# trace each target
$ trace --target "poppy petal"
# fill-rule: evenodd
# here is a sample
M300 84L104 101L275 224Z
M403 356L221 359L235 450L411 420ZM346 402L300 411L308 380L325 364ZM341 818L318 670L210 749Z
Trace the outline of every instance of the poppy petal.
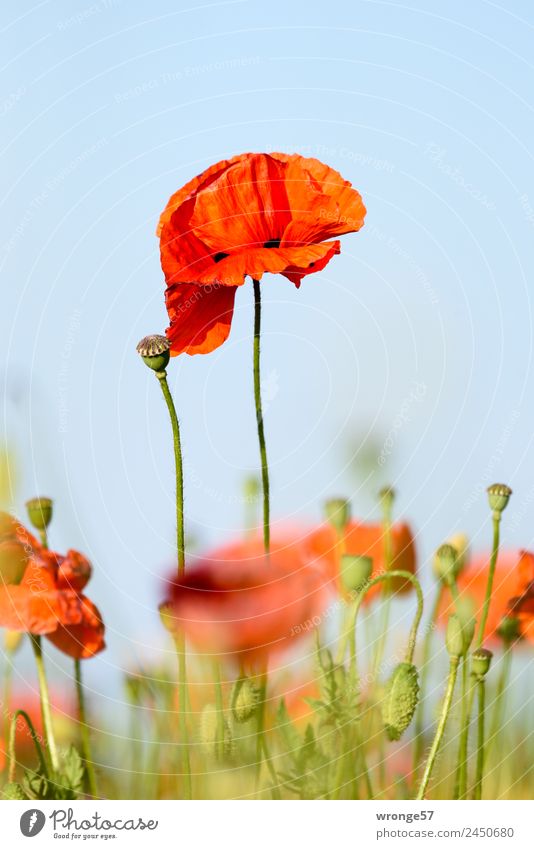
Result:
M62 652L76 659L86 659L94 656L105 648L105 642L104 638L105 628L100 613L94 604L86 596L80 596L80 621L73 625L60 626L52 633L47 634L48 639Z
M171 354L174 356L184 352L191 354L207 353L219 347L229 335L233 313L236 288L227 286L201 286L189 283L170 285L166 292L166 304L171 323L166 333L171 343Z

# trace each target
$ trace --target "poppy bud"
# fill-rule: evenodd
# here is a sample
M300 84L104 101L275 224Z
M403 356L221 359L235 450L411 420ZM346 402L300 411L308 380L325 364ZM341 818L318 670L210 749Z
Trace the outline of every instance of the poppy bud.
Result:
M143 338L138 344L136 349L148 367L156 372L164 372L169 362L170 356L170 342L165 336L155 334Z
M53 513L53 503L52 499L45 497L36 497L26 502L26 506L29 519L34 528L40 531L45 531L51 522Z
M500 638L506 643L514 642L521 637L520 624L518 617L512 615L503 617L497 629L497 632Z
M4 636L4 645L6 653L13 656L21 645L24 634L21 632L6 630Z
M340 573L342 585L347 592L358 591L368 582L372 572L373 563L372 558L361 555L352 555L346 554L341 557Z
M159 606L159 612L160 620L164 628L170 633L174 635L176 630L176 622L174 614L172 608L169 604L164 603Z
M513 491L506 484L492 484L487 490L490 509L495 513L500 515L506 507Z
M351 517L350 502L342 498L334 498L326 501L324 507L326 520L334 527L338 534L342 533L349 522Z
M28 557L23 544L17 541L7 541L0 544L0 587L4 584L10 584L15 585L20 583L24 574L28 561Z
M456 549L457 557L456 578L462 572L468 560L469 554L469 539L465 533L460 532L455 534L454 534L446 541Z
M479 679L483 679L489 670L493 655L491 651L483 648L479 648L474 651L471 658L472 662L471 671L474 676Z
M402 735L409 725L417 707L419 695L418 673L416 668L412 663L403 662L397 666L385 688L382 704L382 717L389 740L399 740Z
M473 639L475 631L476 623L475 619L466 612L461 611L457 614L452 614L449 618L446 631L446 645L448 653L453 657L462 657L466 654Z
M457 549L447 542L440 546L435 553L434 558L434 572L437 578L447 584L453 583L459 571L459 561Z
M212 757L217 757L219 752L219 742L218 737L220 720L216 706L212 704L208 704L202 709L200 720L199 737L201 746L205 753ZM230 728L225 718L224 723L224 732L223 751L226 756L231 753L233 746L233 741Z
M259 701L259 692L250 679L246 677L241 677L235 683L232 692L230 701L232 717L238 723L244 723L253 717L256 713Z

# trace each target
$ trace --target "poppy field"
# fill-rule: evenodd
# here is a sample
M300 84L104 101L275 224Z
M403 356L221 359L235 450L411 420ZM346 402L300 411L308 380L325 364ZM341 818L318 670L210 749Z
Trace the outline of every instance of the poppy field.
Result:
M301 299L349 241L357 253L358 232L369 224L364 197L339 172L315 157L277 153L246 153L215 163L172 193L157 226L168 326L143 337L129 355L137 361L139 383L166 413L166 438L145 447L165 457L174 474L175 510L169 518L176 532L172 561L157 586L159 623L168 651L146 664L126 664L119 683L125 696L116 717L102 717L97 696L85 684L85 668L114 639L90 581L97 568L82 551L55 551L55 505L53 494L27 493L26 515L0 512L0 626L4 631L0 749L0 788L4 800L139 799L313 799L330 800L529 799L533 757L530 728L517 703L517 682L528 670L534 636L534 552L502 546L501 534L515 495L508 483L491 482L485 491L487 522L474 547L461 528L446 540L436 540L430 561L419 557L416 524L425 517L399 515L397 484L382 486L375 494L378 520L356 516L350 494L334 493L321 504L322 522L306 525L272 518L273 487L269 428L264 413L264 371L268 367L262 345L266 305L262 297L272 275L282 275ZM254 305L248 345L253 404L235 439L252 429L257 439L257 474L242 482L249 510L239 535L204 548L190 541L187 508L188 479L182 426L191 412L186 397L170 388L177 357L211 356L230 336L236 293L242 287ZM60 652L71 663L70 688L57 693L49 681L49 652ZM22 645L32 648L31 697L20 695L15 684Z

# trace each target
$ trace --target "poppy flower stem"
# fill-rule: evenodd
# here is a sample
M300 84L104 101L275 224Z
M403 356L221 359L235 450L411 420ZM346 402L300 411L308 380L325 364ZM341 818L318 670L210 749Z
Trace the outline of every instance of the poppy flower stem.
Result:
M176 491L176 539L178 563L178 582L182 579L185 573L184 497L183 478L183 465L179 424L175 406L167 381L166 370L156 372L168 410L172 426L175 465ZM178 660L178 671L179 725L182 747L182 760L184 784L184 795L186 799L192 799L192 784L188 740L187 716L188 698L187 673L185 638L183 631L179 630L175 637L175 643Z
M78 720L80 725L80 729L83 755L85 763L87 782L90 795L97 798L97 789L96 776L92 759L89 729L86 712L85 697L83 685L80 659L76 658L74 661L76 690L78 705Z
M261 391L260 356L261 310L261 296L259 280L253 279L254 295L254 335L253 358L254 392L257 427L260 451L263 494L263 530L264 548L267 556L270 552L270 492L269 475L262 406Z
M426 764L423 777L415 800L423 800L427 789L428 784L442 740L451 706L457 675L460 657L453 655L450 659L450 666L446 692L436 732Z
M440 582L437 589L433 605L426 629L423 645L420 682L420 699L415 719L414 736L413 773L416 776L419 763L423 752L424 740L424 703L430 666L430 654L435 624L443 595L443 583Z
M509 682L511 669L512 655L512 647L513 643L507 641L504 646L504 650L501 662L501 670L497 686L497 690L495 700L487 749L487 755L491 751L501 729L505 705L505 693Z
M41 745L40 745L38 736L34 726L28 714L23 710L18 709L14 714L11 720L8 748L9 765L8 782L15 782L17 761L16 760L16 735L19 717L25 721L36 750L39 761L40 768L44 776L48 778L48 771L46 762Z
M51 712L49 692L44 665L42 650L41 640L40 636L31 634L30 637L35 658L40 690L41 712L44 732L47 743L50 762L53 770L57 771L59 764L56 745L54 736Z
M473 792L473 800L481 800L482 794L482 785L485 756L485 680L482 678L477 681L476 687L478 698L478 712L477 735L477 752L475 782Z

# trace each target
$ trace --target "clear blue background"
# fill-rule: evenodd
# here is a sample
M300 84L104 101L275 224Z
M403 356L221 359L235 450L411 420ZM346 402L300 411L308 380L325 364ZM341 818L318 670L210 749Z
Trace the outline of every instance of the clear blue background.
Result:
M92 687L107 692L115 668L134 664L163 641L156 613L160 579L173 559L173 471L168 421L158 387L134 351L139 337L167 326L155 226L172 191L216 160L244 151L295 151L323 158L361 191L368 208L366 227L343 240L342 255L296 290L283 278L265 277L263 362L275 521L316 522L325 496L349 493L360 516L377 516L372 495L387 480L399 490L397 511L413 522L422 563L449 532L465 528L475 548L486 548L490 533L484 487L501 478L515 489L503 530L505 545L533 545L534 515L531 282L534 268L533 59L534 11L530 2L335 2L129 3L125 1L7 3L3 6L1 102L0 360L5 366L1 429L15 452L22 476L15 497L19 513L26 498L41 491L57 498L52 544L60 550L77 546L95 561L92 592L107 620L109 651L87 665ZM249 283L239 292L231 340L211 355L175 359L169 373L182 424L186 458L187 527L200 546L234 537L243 528L242 478L258 468L251 381L252 291Z

